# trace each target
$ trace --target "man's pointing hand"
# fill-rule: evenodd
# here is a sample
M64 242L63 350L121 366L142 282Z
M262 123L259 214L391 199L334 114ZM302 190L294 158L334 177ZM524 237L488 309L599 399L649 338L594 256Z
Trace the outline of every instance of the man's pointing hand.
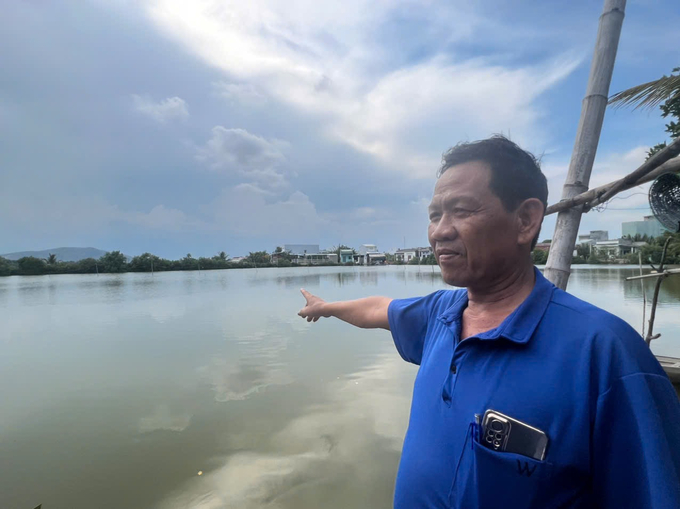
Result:
M300 290L306 300L306 304L297 314L303 318L306 318L308 322L316 322L321 317L329 317L330 315L325 310L326 302L320 298L310 293L304 289Z

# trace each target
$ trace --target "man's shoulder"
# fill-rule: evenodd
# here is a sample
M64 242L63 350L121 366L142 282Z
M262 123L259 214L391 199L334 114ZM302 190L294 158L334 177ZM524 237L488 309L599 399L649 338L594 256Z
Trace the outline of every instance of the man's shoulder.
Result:
M439 316L447 310L451 309L456 303L462 302L466 297L467 291L463 289L442 289L423 296L404 298L396 298L391 301L389 307L389 312L392 314L402 313L408 310L412 312L418 310L418 312L424 312L426 316L433 317Z
M433 306L438 313L442 313L456 304L467 298L467 289L442 289L431 294L433 298L432 300Z
M576 348L588 348L599 366L607 365L610 376L615 377L639 372L659 374L663 372L650 350L640 335L624 320L609 312L559 289L556 288L546 314L551 326L559 327L561 340L577 342Z
M441 289L433 293L433 295L438 295L439 299L443 302L453 303L467 296L467 289L460 288Z
M631 335L639 337L633 328L621 318L599 307L594 305L556 287L549 305L549 311L570 320L571 325L577 328L584 327L593 332L601 331L626 336Z
M394 301L411 302L417 303L425 307L441 309L443 311L461 299L465 298L467 294L467 290L463 289L441 289L423 296L400 299L394 299Z

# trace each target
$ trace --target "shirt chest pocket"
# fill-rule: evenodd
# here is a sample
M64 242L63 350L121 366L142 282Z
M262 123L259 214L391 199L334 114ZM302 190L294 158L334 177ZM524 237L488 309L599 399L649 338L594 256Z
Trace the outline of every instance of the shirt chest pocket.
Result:
M517 454L494 451L481 445L478 441L472 425L468 432L465 445L457 466L449 497L451 508L478 508L482 509L501 507L530 509L547 507L545 502L551 498L553 465L545 461L539 461Z

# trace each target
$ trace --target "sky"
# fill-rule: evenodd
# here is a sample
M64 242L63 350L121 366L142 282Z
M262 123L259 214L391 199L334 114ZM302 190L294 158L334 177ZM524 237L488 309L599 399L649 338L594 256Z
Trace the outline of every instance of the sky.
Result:
M286 244L350 245L375 244L382 250L427 245L427 211L442 153L460 141L474 141L500 132L540 157L549 182L550 204L559 200L574 141L602 4L592 0L552 1L486 0L476 1L345 0L341 1L89 0L54 2L26 0L6 3L0 25L0 253L67 246L92 247L134 255L149 251L165 257L211 256L223 250L233 257ZM661 77L680 64L680 11L675 0L629 0L610 93ZM590 187L621 177L641 164L649 147L667 139L660 111L607 110ZM637 220L649 212L643 187L612 201L604 212L591 212L582 219L581 230L607 229L611 238L620 235L622 221ZM552 238L555 216L547 217L540 238Z

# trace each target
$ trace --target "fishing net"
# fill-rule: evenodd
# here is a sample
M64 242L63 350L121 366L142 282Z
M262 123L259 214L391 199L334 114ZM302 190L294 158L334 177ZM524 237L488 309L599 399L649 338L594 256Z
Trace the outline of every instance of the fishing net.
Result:
M649 190L649 202L653 213L660 223L672 232L680 232L680 176L672 173L668 173L660 176L654 181Z

